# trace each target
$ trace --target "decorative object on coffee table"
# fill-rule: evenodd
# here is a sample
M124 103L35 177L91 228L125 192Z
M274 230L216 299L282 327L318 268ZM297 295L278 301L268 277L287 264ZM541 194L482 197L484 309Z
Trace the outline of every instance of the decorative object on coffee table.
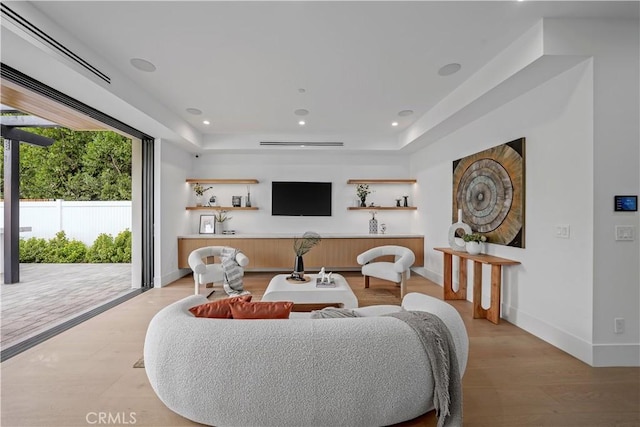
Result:
M378 232L378 222L376 218L375 219L376 213L376 211L370 211L372 217L369 221L369 234L377 234Z
M296 255L294 263L294 270L291 276L291 279L304 280L304 268L303 255L304 255L315 246L320 243L321 239L320 235L317 233L308 231L303 234L302 238L294 237L293 248Z

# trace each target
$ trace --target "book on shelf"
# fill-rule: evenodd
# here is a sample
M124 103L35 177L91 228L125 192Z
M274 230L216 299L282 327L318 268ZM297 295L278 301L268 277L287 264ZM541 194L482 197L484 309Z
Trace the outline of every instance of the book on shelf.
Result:
M319 288L335 288L336 286L335 280L333 279L329 282L325 280L326 281L321 281L321 279L320 278L316 278L316 287Z

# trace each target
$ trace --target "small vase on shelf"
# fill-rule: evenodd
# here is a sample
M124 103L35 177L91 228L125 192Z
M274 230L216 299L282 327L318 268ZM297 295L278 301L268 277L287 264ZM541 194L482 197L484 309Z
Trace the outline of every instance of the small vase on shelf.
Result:
M195 199L195 205L198 207L203 206L203 199L204 199L203 195L196 194Z
M368 206L366 204L366 198L362 198L361 200L360 198L360 207L364 207Z

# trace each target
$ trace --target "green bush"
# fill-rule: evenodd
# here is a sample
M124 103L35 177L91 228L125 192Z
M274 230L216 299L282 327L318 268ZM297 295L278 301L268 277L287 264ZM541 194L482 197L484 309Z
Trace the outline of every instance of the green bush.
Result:
M132 258L131 248L132 244L131 243L132 239L131 230L126 229L121 232L115 237L114 242L115 250L116 254L114 262L123 263L130 263Z
M131 263L131 232L127 229L117 235L115 239L109 234L100 234L89 248L82 242L74 239L69 240L64 231L57 233L55 237L49 240L34 237L27 239L20 239L19 246L19 261L25 263Z
M47 254L48 242L43 238L32 237L28 239L20 239L19 244L19 261L22 263L38 263L47 262L45 261Z
M71 240L68 239L64 231L59 231L55 237L49 240L45 260L46 263L77 263L84 262L86 257L87 249L85 244L75 239Z
M87 254L87 262L94 263L109 263L116 262L116 249L113 237L108 234L102 233L97 237Z

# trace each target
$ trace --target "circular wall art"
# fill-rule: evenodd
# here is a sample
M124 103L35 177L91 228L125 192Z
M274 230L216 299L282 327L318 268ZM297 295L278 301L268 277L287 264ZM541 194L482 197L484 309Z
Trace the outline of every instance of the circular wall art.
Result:
M520 247L524 247L524 137L458 160L453 163L453 213L461 209L466 222L474 232L485 234L490 243Z

